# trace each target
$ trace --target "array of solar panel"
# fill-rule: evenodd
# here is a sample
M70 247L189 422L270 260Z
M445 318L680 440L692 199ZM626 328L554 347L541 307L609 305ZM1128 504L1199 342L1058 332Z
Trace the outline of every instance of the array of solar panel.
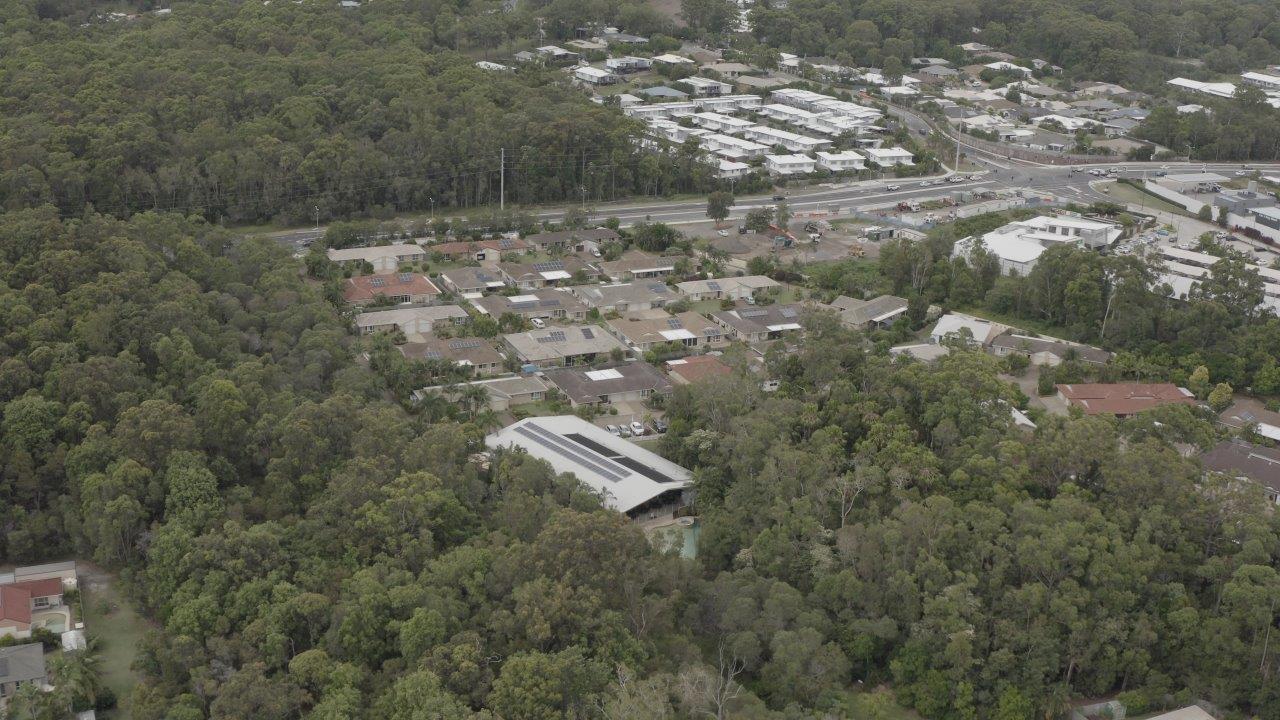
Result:
M521 301L519 302L513 302L509 304L509 308L517 310L530 309L536 307L537 303L534 301Z
M606 458L650 479L660 483L675 483L675 480L655 469L610 449L578 433L566 433L566 438L584 447L599 453Z
M708 281L706 285L709 290L720 291L721 287L719 283L715 281Z
M545 299L540 301L540 305L544 307L558 307L561 305L561 301L558 299Z
M411 273L400 273L398 277L400 283L407 283L412 282L413 277Z
M550 261L535 263L533 267L535 271L540 272L559 270L564 270L565 266L564 261Z
M385 286L385 279L381 277L372 277L369 284L373 287L381 287Z
M780 315L785 318L795 318L797 315L797 311L793 308L788 307L784 307L779 310Z
M454 340L449 343L449 347L456 350L461 349L468 349L481 347L483 343L477 339L461 339L457 340Z
M440 360L444 358L443 354L437 350L428 350L424 352L424 357L429 360Z
M739 316L743 318L750 318L761 317L767 315L767 311L759 309L745 309L740 311L739 312Z
M515 432L535 443L571 461L588 469L611 482L618 482L626 477L627 472L605 458L584 448L575 448L558 436L533 423L514 427Z
M584 339L594 339L594 333L592 329L584 327L580 330Z
M667 319L667 323L670 329L679 329L683 327L682 321L677 317L670 317Z

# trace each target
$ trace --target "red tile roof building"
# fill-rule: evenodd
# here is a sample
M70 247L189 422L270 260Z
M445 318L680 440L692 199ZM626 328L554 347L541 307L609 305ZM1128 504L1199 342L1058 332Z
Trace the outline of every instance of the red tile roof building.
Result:
M1088 415L1109 414L1123 417L1156 407L1169 404L1195 404L1195 397L1188 391L1170 383L1154 384L1120 383L1114 384L1087 383L1083 384L1056 384L1059 398L1072 405L1079 407Z
M33 608L60 605L63 588L61 579L52 579L18 582L0 586L0 636L7 634L6 631L20 633L24 638L30 629ZM58 598L53 601L48 598Z
M347 279L343 292L346 302L359 306L368 304L380 297L388 297L394 303L430 304L438 298L441 292L426 276L419 273L391 273L360 276Z

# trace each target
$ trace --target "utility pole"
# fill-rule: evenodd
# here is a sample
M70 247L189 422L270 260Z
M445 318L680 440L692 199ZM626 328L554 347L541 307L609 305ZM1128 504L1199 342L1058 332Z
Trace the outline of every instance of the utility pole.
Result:
M505 208L505 148L500 148L500 212L504 212Z

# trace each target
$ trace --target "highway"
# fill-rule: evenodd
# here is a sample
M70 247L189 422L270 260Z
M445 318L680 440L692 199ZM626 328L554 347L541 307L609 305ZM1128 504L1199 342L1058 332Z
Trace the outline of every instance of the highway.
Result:
M1120 176L1133 178L1154 177L1157 172L1180 173L1208 171L1231 177L1240 169L1280 173L1280 164L1125 162L1121 161L1101 162L1095 165L1057 166L998 163L981 157L970 157L990 168L976 173L977 178L920 187L923 180L942 181L952 173L920 178L888 178L881 180L820 184L781 190L776 193L737 197L729 219L742 219L750 209L776 205L773 194L783 195L794 213L823 212L846 214L852 209L865 209L906 201L949 196L953 190L1022 190L1038 194L1049 194L1084 204L1111 200L1110 196L1094 187L1101 179L1088 173L1088 169L1120 167ZM675 225L707 221L705 198L674 201L657 200L650 202L635 199L613 203L589 204L587 208L590 222L601 222L610 217L617 217L624 226L642 222L662 222ZM325 229L321 227L284 231L269 235L300 252L309 243L323 236ZM561 220L571 205L536 210L538 219L554 222Z

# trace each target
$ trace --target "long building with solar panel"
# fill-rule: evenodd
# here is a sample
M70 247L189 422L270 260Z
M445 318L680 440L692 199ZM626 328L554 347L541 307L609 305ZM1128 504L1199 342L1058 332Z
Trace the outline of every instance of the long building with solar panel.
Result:
M527 418L486 437L486 445L493 449L515 447L549 463L556 472L570 473L603 496L606 506L635 518L652 513L665 514L691 502L691 474L688 470L574 415Z

